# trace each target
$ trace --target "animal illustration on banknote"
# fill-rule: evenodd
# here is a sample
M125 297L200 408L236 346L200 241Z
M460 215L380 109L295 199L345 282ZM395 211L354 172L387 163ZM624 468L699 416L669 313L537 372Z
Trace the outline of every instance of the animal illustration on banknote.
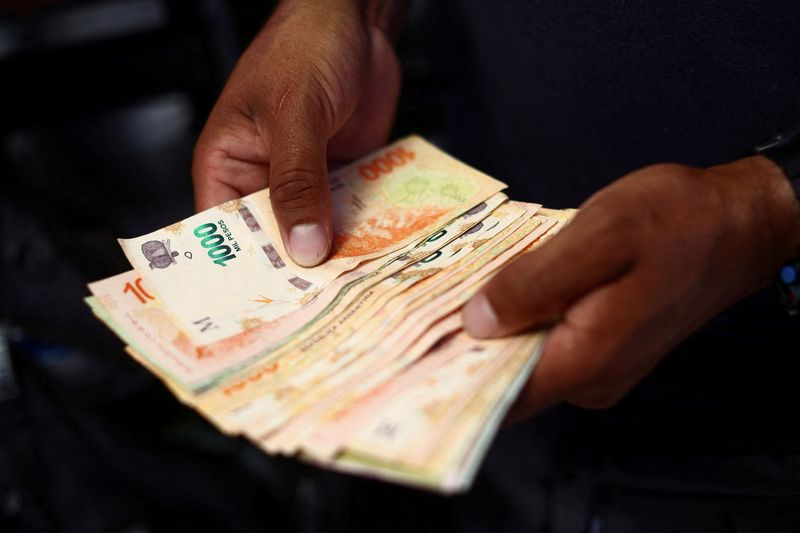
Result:
M355 226L342 231L334 236L334 244L332 258L349 257L370 254L382 249L394 242L400 241L417 232L422 228L428 227L435 223L447 210L433 206L423 206L411 211L406 211L396 208L388 208L383 212L361 221Z
M179 252L170 250L170 239L160 241L156 240L148 241L142 244L141 249L144 256L149 262L149 266L151 270L156 268L163 269L168 267L173 264L178 264L174 258L178 256Z
M463 332L460 307L494 271L566 224L572 215L506 199L503 184L456 161L418 137L409 137L339 171L333 250L326 263L310 269L294 264L286 253L266 189L197 214L156 231L120 242L134 270L89 285L94 295L86 300L97 316L128 343L128 352L157 375L176 395L230 435L245 435L267 453L297 456L323 466L451 493L468 490L497 428L537 360L545 336L531 332L495 341L476 341ZM226 238L231 247L221 259L208 252L223 245Z

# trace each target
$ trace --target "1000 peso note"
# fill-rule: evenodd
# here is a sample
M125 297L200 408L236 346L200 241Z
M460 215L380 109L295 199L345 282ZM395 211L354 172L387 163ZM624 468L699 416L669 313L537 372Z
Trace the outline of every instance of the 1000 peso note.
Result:
M480 246L462 268L438 272L418 285L440 278L440 282L432 284L416 295L411 289L396 297L397 308L393 318L385 317L382 324L384 331L369 331L347 340L345 344L356 342L350 349L361 353L357 368L348 368L346 373L338 372L326 381L331 382L339 381L348 373L359 372L348 384L338 387L345 394L339 396L329 391L324 395L329 400L321 404L313 421L306 420L305 428L319 428L346 415L347 410L358 405L360 401L417 360L426 350L415 350L425 338L451 319L444 318L449 314L457 320L451 329L444 328L434 339L438 339L448 332L461 327L460 316L455 310L479 287L480 280L530 245L555 224L555 220L544 217L537 217L516 228L522 231L506 235L502 233ZM316 394L313 389L303 394L307 404L312 402ZM302 417L295 416L294 426L302 428ZM316 434L307 442L316 442L320 435ZM283 437L282 442L292 442ZM422 347L431 347L432 342Z
M387 255L367 262L338 278L314 298L293 312L212 344L203 346L193 344L174 317L142 276L134 270L89 284L89 288L95 297L87 300L97 316L129 344L136 347L138 354L149 359L148 366L173 388L183 389L187 394L208 390L227 377L266 356L281 344L320 321L337 314L336 310L348 305L360 291L397 271L405 263L396 260L401 256L414 257L427 255L478 225L507 199L502 193L498 193L449 223L435 234L435 238L418 245L409 245Z
M293 263L282 244L267 190L221 205L139 238L120 241L135 270L90 284L92 311L128 344L127 353L161 378L173 393L226 433L244 435L267 452L293 455L333 468L446 491L467 489L500 420L535 363L543 335L530 333L492 341L473 340L463 332L460 308L491 275L518 255L544 242L565 225L573 213L543 209L537 205L506 201L502 184L458 162L416 136L402 140L330 175L335 215L335 241L329 261L308 269Z
M248 423L248 429L253 432L262 433L274 428L279 420L288 418L285 413L288 408L293 413L314 402L316 398L327 397L330 402L332 395L331 387L339 386L375 358L385 357L380 349L370 350L371 345L353 341L363 336L362 330L368 329L370 320L386 302L386 297L396 292L398 284L414 280L400 274L415 270L420 279L438 272L454 258L472 249L470 244L479 242L500 231L523 213L524 209L517 208L499 217L495 216L504 208L498 208L494 213L450 243L371 287L349 306L340 310L342 320L337 322L337 328L323 337L317 336L318 342L305 345L314 351L307 354L310 364L300 372L276 371L274 383L279 386L269 393L281 399L270 407L274 411L258 413L259 422ZM382 335L367 335L367 339L379 339ZM404 340L409 342L416 341L413 336ZM395 349L400 349L406 344L396 344ZM439 339L434 336L428 346Z
M409 137L331 174L335 233L332 254L325 264L312 268L303 268L293 263L284 249L270 205L268 189L215 207L139 238L119 240L127 257L169 309L194 345L203 346L240 333L290 313L305 304L342 273L369 259L381 256L433 233L436 229L504 188L503 184L459 162L418 137Z

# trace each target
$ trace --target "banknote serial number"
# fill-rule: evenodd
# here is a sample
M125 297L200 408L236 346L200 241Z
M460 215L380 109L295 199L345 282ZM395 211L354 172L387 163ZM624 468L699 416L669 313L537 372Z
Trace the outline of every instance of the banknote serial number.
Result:
M390 173L396 168L404 165L415 158L415 153L401 146L388 151L380 156L359 167L358 172L364 179L371 180L377 180L381 175Z
M241 251L240 247L234 238L231 231L223 220L219 220L216 224L211 222L202 224L195 228L193 232L195 236L199 238L201 246L207 250L207 255L211 258L213 262L223 267L227 266L227 261L232 260L237 257L232 251ZM226 239L230 244L226 244Z

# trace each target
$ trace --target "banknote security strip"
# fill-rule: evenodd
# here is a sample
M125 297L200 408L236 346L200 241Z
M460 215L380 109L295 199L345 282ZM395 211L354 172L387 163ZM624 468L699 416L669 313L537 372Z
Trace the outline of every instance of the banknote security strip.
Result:
M224 433L245 436L267 453L294 456L320 466L448 493L467 491L505 414L535 366L546 333L532 332L495 340L474 340L462 330L460 307L503 265L547 241L569 222L575 210L552 210L533 204L509 201L502 191L506 185L458 161L416 135L401 140L331 174L335 233L334 252L325 264L310 269L294 264L284 249L266 190L220 205L140 237L119 240L133 270L88 285L92 295L86 299L93 312L126 343L127 353L159 378L178 399L198 411Z

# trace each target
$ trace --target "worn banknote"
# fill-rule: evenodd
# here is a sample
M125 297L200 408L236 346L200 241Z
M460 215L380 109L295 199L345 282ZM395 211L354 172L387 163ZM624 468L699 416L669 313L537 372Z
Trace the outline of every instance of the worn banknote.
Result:
M408 137L364 159L331 173L330 178L334 209L334 244L331 256L324 264L313 268L304 268L293 263L284 249L270 204L268 189L222 204L140 237L120 240L123 250L133 266L161 299L194 345L204 346L237 334L290 313L309 301L337 277L366 260L384 255L429 235L460 214L488 199L505 185L465 165L418 137Z
M228 202L146 235L120 242L134 269L89 285L93 313L126 342L128 354L158 376L177 397L227 434L245 436L267 453L295 456L326 467L447 492L468 489L502 419L536 364L546 333L532 332L494 340L477 340L464 333L460 309L500 268L555 236L574 216L574 210L549 210L537 204L508 201L503 184L459 162L418 137L408 137L329 175L334 205L334 247L328 262L310 269L294 264L283 246L267 190Z
M94 297L90 302L97 316L123 337L127 343L139 347L138 352L151 359L151 367L156 368L161 376L190 391L199 391L207 389L234 372L267 356L302 330L306 330L335 315L334 310L346 307L364 289L400 270L415 257L419 259L432 253L480 225L495 213L495 209L506 201L505 195L499 192L448 223L420 244L413 243L386 255L367 261L336 279L317 295L287 315L268 321L212 344L203 346L194 344L176 319L142 275L136 269L88 285ZM486 222L487 226L496 224L491 220Z

